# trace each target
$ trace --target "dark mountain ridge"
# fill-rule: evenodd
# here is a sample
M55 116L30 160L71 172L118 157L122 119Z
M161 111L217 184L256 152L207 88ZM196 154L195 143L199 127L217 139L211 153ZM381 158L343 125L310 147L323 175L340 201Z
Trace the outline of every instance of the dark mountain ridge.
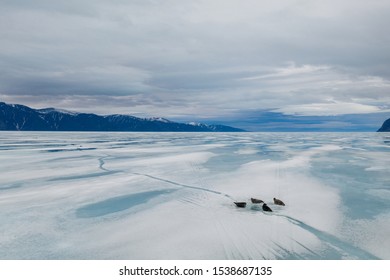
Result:
M0 130L23 131L133 131L190 132L240 132L245 131L240 129L222 125L188 124L175 122L162 118L139 118L128 115L107 115L105 116L87 113L81 113L52 108L38 109L33 109L24 105L0 103Z
M388 119L385 121L384 122L382 126L378 131L379 132L390 132L390 119Z

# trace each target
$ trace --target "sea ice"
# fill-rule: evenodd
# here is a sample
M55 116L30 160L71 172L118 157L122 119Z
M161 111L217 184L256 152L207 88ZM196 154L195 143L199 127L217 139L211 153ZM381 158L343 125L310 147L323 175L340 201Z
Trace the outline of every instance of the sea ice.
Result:
M0 259L378 259L390 259L390 226L387 222L390 216L390 160L388 153L390 146L382 134L367 133L138 133L3 132L0 136ZM250 202L251 197L262 199L273 209L272 213L263 212L261 206ZM247 201L247 208L237 208L233 201ZM284 201L286 206L272 204L274 196Z

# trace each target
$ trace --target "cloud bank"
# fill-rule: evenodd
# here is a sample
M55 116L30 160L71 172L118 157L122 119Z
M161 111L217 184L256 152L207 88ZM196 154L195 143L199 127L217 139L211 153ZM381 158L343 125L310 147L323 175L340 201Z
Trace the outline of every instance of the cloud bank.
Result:
M387 28L390 24L390 1L341 0L319 1L295 0L289 1L253 0L135 1L72 0L64 2L44 0L31 1L5 0L0 3L0 99L5 102L20 103L39 108L52 106L66 109L102 113L125 113L140 116L159 116L177 119L230 117L245 112L264 110L291 115L316 116L388 112L390 101L390 36Z

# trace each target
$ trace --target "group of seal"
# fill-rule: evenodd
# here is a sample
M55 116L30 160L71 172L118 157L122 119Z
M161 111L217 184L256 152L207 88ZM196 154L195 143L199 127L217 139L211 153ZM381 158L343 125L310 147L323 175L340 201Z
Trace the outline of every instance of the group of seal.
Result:
M251 202L254 204L259 204L263 203L262 208L263 211L268 212L273 212L271 208L262 200L261 199L251 198ZM285 203L279 199L275 198L273 198L274 204L276 205L285 206ZM241 208L245 208L247 203L245 202L234 202L237 207Z

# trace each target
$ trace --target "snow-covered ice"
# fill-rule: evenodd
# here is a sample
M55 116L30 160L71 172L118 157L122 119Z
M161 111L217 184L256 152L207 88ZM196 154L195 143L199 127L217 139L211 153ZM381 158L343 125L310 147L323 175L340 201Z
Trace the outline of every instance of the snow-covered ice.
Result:
M0 132L0 259L328 259L390 259L390 135L386 133L87 133L56 132ZM263 212L260 206L249 201L251 197L262 199L273 209L272 213ZM287 206L273 205L273 196L283 200ZM233 201L247 201L247 208L237 208Z

